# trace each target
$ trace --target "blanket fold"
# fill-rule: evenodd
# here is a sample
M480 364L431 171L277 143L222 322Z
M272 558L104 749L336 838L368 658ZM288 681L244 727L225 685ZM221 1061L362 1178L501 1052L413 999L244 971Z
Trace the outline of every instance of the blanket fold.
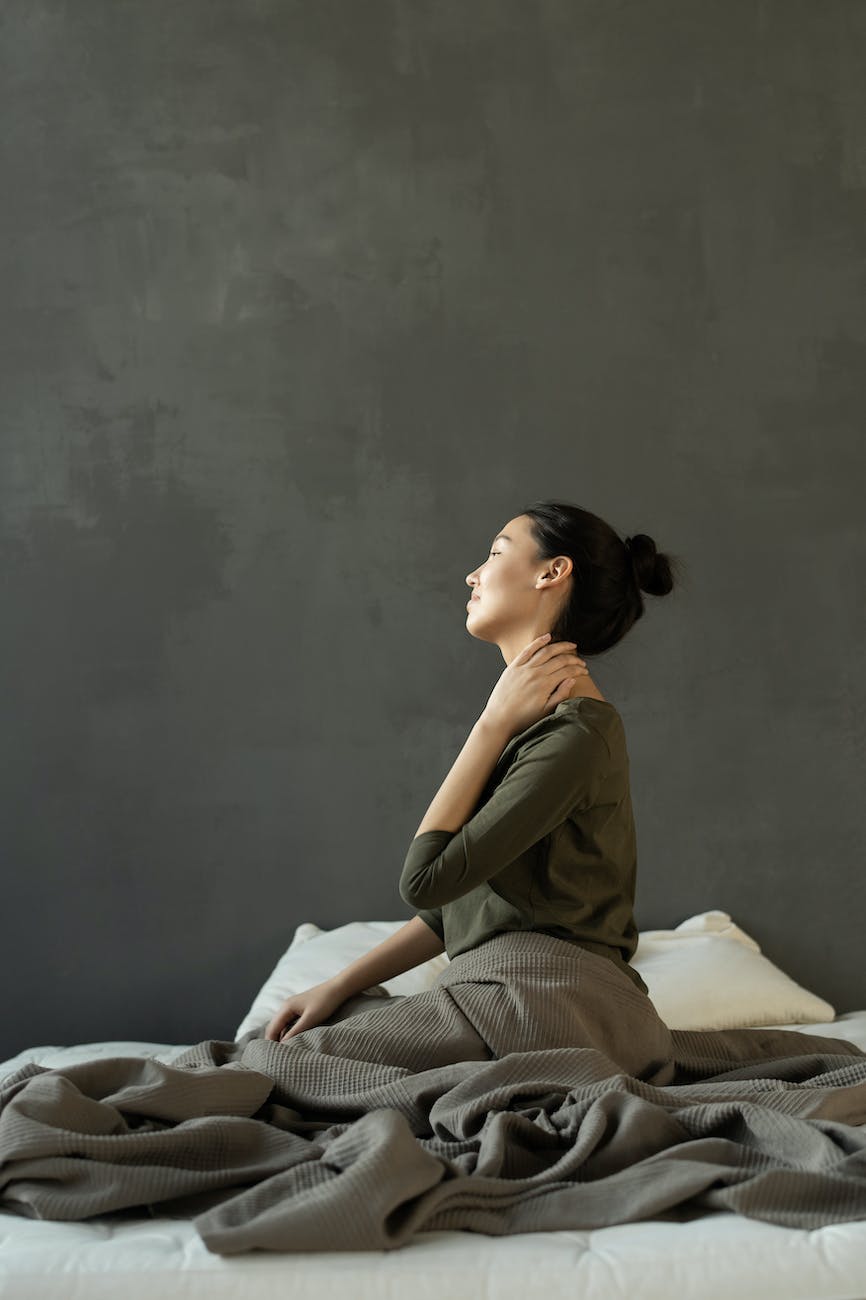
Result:
M0 1207L45 1219L79 1219L136 1206L191 1216L208 1249L225 1254L251 1250L322 1251L397 1248L424 1230L460 1229L490 1234L591 1227L724 1209L777 1224L808 1229L866 1217L866 1054L849 1041L782 1029L671 1030L661 1021L649 997L604 956L533 931L502 934L453 959L428 991L388 999L372 992L347 1000L329 1020L280 1045L254 1032L235 1042L203 1040L168 1063L107 1057L55 1070L29 1063L0 1083Z

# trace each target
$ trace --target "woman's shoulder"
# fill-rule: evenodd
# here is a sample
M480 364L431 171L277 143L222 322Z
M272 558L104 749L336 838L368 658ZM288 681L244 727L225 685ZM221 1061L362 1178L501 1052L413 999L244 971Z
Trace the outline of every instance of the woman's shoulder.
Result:
M506 752L512 752L515 757L540 747L561 749L584 756L594 751L600 755L612 756L624 737L621 717L615 707L607 701L585 696L561 701L552 712L544 716L514 737L506 748Z
M554 711L554 716L562 718L565 724L574 724L583 729L592 728L604 737L609 749L625 743L625 733L623 720L616 706L609 701L598 699L592 696L576 696L561 702Z

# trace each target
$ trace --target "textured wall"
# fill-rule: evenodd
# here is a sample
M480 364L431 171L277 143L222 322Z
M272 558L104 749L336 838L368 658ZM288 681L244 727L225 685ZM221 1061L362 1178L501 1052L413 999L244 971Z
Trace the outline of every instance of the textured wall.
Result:
M121 1037L183 1042L230 1034L298 922L409 917L396 886L407 843L504 665L497 650L465 632L465 579L499 526L532 498L561 496L600 513L624 534L644 529L687 562L689 580L592 671L627 723L640 854L637 920L646 929L722 906L789 972L846 1011L866 1004L864 962L864 400L866 396L866 6L848 1L444 0L149 0L6 0L0 32L3 202L0 208L0 384L3 949L7 982L0 1049Z

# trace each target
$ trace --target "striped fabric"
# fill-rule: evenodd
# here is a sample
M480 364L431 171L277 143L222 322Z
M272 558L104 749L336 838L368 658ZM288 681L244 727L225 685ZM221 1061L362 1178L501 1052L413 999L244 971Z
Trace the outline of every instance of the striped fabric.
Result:
M329 1020L279 1045L252 1033L234 1043L211 1040L195 1045L168 1064L136 1058L103 1058L55 1070L28 1063L0 1084L0 1206L38 1218L71 1220L132 1206L192 1217L205 1243L214 1252L379 1250L399 1247L424 1230L463 1229L494 1235L606 1225L725 1209L778 1224L808 1229L866 1217L866 1054L849 1041L778 1029L668 1031L646 995L608 959L551 936L528 931L499 935L454 958L430 990L407 997L384 997L380 986L346 1001Z

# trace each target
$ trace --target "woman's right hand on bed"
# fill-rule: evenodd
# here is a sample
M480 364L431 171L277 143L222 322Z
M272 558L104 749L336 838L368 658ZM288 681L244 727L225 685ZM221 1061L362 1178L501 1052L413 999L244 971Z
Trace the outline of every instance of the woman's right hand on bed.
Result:
M284 1041L327 1020L346 999L346 993L330 981L325 981L285 1000L266 1028L265 1038L272 1041Z

